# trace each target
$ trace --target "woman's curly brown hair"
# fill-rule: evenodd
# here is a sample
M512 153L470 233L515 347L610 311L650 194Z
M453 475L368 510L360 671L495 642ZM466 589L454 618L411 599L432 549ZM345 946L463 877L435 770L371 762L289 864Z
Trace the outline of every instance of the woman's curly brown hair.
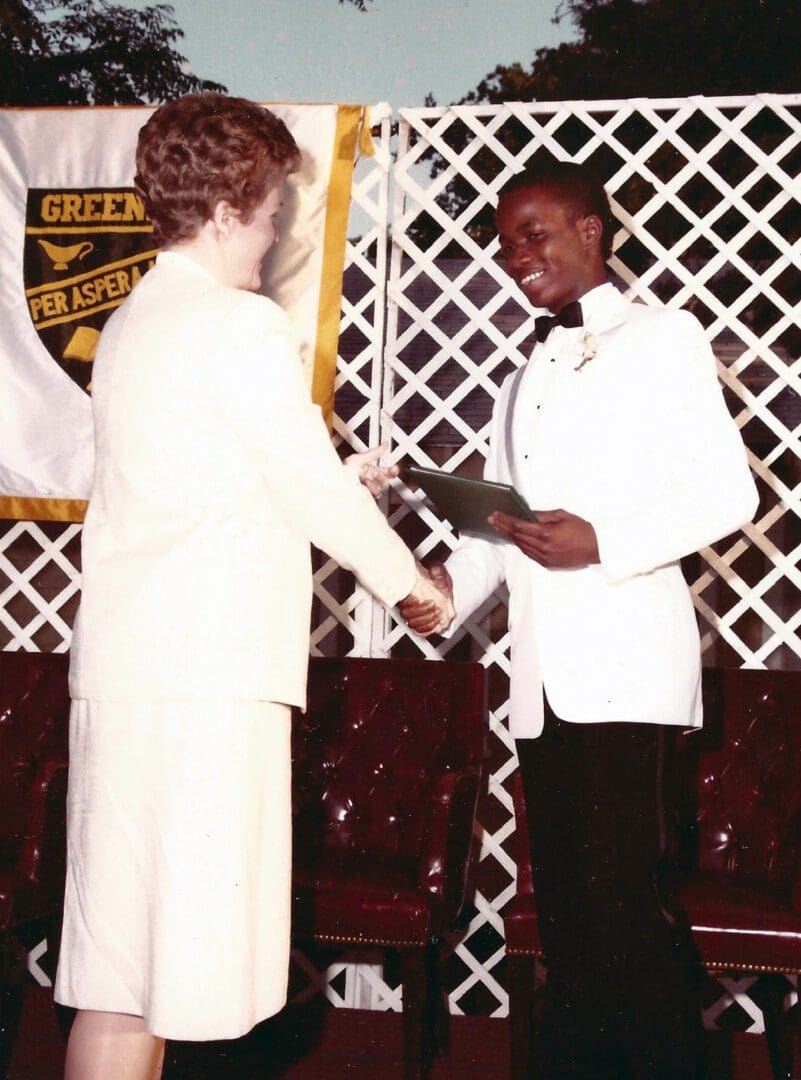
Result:
M137 149L135 184L153 223L156 241L166 247L191 238L213 214L217 202L227 201L246 224L267 193L300 165L300 151L285 124L266 108L247 100L216 93L191 94L159 107L140 130Z

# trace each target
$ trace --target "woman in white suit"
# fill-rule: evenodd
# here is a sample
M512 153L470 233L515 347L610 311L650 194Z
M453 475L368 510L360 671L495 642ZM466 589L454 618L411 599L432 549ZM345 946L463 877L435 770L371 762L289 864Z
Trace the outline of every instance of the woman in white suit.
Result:
M92 375L97 468L83 534L83 590L71 657L71 773L68 806L68 874L56 1000L78 1009L67 1051L66 1080L151 1080L161 1074L165 1039L200 1040L238 1037L283 1006L286 994L290 909L290 707L305 703L311 595L310 541L335 557L388 606L410 596L442 604L351 469L341 465L308 391L286 315L271 301L256 294L262 258L273 243L283 180L299 165L300 153L284 124L267 110L241 99L206 93L181 99L158 109L139 134L136 181L162 247L155 266L105 325Z

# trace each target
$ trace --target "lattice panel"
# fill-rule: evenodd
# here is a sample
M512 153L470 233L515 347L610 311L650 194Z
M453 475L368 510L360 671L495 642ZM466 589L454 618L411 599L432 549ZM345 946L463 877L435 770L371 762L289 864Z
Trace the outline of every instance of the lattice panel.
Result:
M356 165L352 191L350 234L346 250L333 428L333 438L342 455L374 446L379 442L381 369L386 301L388 207L390 167L390 117L386 115L375 130L375 156L363 158ZM315 561L315 598L311 650L314 655L371 655L377 612L371 596L333 561L319 554Z
M68 649L73 621L79 598L80 582L80 525L0 521L0 648L6 650L42 651L63 652Z
M538 151L591 164L604 179L618 223L612 268L629 295L653 304L690 307L700 318L715 349L727 402L745 437L762 496L755 524L686 561L702 626L705 663L801 668L801 462L801 328L798 321L801 283L799 183L801 160L801 96L772 97L511 105L401 110L393 212L383 432L392 436L397 457L479 475L486 456L490 417L502 380L530 355L530 311L499 263L491 216L498 189ZM516 763L507 727L508 644L503 595L496 596L468 622L462 634L435 650L429 643L410 643L403 627L387 621L387 647L480 658L490 673L493 771L488 802L482 807L482 863L477 906L466 936L454 944L452 1011L505 1013L501 911L512 891L515 871L507 850L514 821L506 782ZM422 557L447 554L456 538L416 494L402 488L390 518ZM708 1023L757 1028L763 1023L746 981L734 984L706 1010Z

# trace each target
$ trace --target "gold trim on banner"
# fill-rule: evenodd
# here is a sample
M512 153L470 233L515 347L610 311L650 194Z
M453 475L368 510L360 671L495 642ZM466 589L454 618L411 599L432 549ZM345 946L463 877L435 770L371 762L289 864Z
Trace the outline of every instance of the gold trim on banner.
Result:
M11 496L0 496L0 519L12 520L39 521L83 522L88 503L84 500Z
M326 205L323 262L321 275L312 387L312 399L319 405L330 429L333 420L334 394L342 296L342 287L347 228L350 207L352 180L357 146L364 127L369 130L366 107L357 105L338 105L334 149Z
M374 157L376 153L376 148L371 129L369 109L364 106L362 113L359 142L359 155L362 157Z

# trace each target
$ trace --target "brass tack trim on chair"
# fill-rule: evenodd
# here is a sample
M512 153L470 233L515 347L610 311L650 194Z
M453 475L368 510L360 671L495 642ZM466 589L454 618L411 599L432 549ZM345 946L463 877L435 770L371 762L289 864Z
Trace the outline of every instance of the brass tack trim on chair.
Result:
M541 950L536 950L524 948L511 948L507 946L506 950L506 955L515 956L534 956L541 959L544 958L544 952Z
M795 975L799 974L799 969L795 967L776 965L750 964L739 962L719 962L708 960L703 963L710 972L721 973L728 971L744 971L758 973Z
M347 936L315 934L314 941L324 943L366 945L389 948L414 947L418 948L425 945L429 939L417 939L401 941L395 940L366 938L355 936Z
M759 964L747 964L740 962L721 962L709 960L704 962L707 969L714 972L737 971L744 971L770 974L774 973L792 975L800 974L795 967ZM506 948L507 956L534 956L540 959L544 959L544 953L540 950Z

